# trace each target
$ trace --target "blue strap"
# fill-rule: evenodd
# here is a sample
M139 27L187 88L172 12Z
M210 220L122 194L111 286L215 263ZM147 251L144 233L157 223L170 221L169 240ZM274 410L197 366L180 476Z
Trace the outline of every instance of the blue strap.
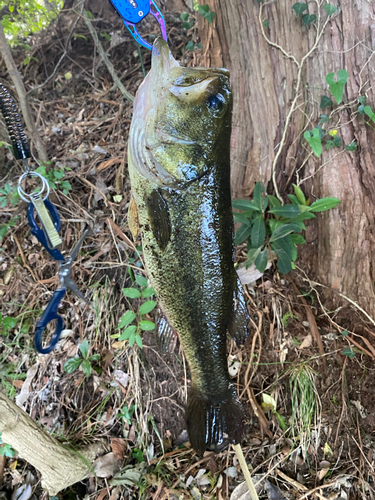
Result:
M64 287L60 289L55 291L53 295L51 300L45 310L41 318L37 323L35 333L35 339L34 341L36 350L42 354L47 354L53 350L60 338L62 331L64 327L64 323L60 315L57 314L58 307L66 292L66 288ZM43 333L47 325L53 320L57 320L57 326L50 343L47 347L43 347L42 340Z

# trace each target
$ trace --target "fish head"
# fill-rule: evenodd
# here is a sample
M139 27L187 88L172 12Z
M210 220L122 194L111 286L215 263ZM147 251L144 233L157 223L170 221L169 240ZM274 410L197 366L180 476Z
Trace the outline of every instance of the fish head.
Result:
M149 174L155 174L154 179L158 178L158 184L172 184L176 181L190 181L202 175L218 158L229 161L232 103L232 96L229 84L229 73L226 69L206 68L183 68L173 57L166 42L161 37L154 42L152 57L152 68L139 89L134 104L134 117L138 116L138 126L144 126L142 137L144 142L141 146L142 154L140 169L144 175L147 169Z

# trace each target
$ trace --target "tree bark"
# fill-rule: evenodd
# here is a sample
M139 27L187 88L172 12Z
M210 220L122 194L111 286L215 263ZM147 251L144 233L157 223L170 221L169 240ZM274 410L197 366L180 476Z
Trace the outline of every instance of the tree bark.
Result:
M308 12L318 17L308 28L292 9L294 1L280 0L260 4L254 1L232 0L200 0L201 4L207 4L217 13L211 26L199 15L199 25L203 48L203 65L227 67L230 71L234 102L232 142L232 198L243 198L251 195L255 181L260 180L266 184L271 180L274 168L277 187L284 199L294 181L313 200L331 195L343 201L337 208L318 215L317 219L307 224L307 244L302 247L301 260L310 277L352 299L374 316L375 243L374 232L375 204L375 131L365 124L358 113L358 98L366 94L366 103L375 108L374 89L375 82L374 57L375 24L375 3L370 1L335 0L334 4L339 11L328 18L323 4L314 0L308 3ZM355 140L359 146L355 152L348 152L342 148L324 149L320 159L313 155L303 136L303 132L317 127L321 113L331 113L330 129L337 129L344 146ZM345 68L349 74L342 104L331 109L320 109L321 96L330 94L325 78L327 74ZM303 58L312 50L317 39L317 30L323 30L316 47L301 65ZM293 104L295 109L286 128L287 118ZM332 300L334 306L342 300L335 294ZM283 133L286 141L280 150Z
M6 40L2 24L0 22L0 49L10 76L16 89L18 96L22 113L26 124L26 127L31 136L36 148L41 162L46 163L48 159L47 151L35 124L26 94L26 91L21 77L16 66L10 51L10 49Z
M86 478L92 471L91 465L96 456L103 452L101 444L95 448L76 451L72 451L46 432L41 426L36 423L22 410L0 391L0 430L3 442L11 445L17 452L19 456L27 461L37 469L42 475L42 487L46 489L51 496L73 484Z

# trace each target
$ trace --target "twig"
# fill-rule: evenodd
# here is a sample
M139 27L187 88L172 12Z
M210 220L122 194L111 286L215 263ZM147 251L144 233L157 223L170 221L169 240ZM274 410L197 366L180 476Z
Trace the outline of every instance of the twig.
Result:
M240 444L235 444L237 445L232 445L235 451L241 466L242 471L245 477L246 482L248 487L251 500L259 500L259 498L255 488L247 465L243 454L242 449Z
M134 96L127 91L115 72L114 68L107 55L89 18L84 7L84 2L81 2L80 13L84 19L87 26L94 41L95 45L105 64L115 83L125 98L132 103L134 100Z

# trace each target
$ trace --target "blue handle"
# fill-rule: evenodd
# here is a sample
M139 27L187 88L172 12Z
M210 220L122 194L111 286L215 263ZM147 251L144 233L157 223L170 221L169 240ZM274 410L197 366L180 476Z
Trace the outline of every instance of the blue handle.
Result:
M38 322L36 326L34 343L37 351L42 354L47 354L52 351L55 347L60 338L62 331L64 327L64 323L61 317L57 313L58 307L66 292L66 288L64 287L60 289L55 291L50 302L44 312L41 318ZM42 336L47 324L54 320L57 320L57 326L50 343L45 349L42 344Z
M123 19L125 21L135 24L139 23L144 17L149 14L150 10L150 0L110 0L113 6L118 13Z
M39 241L55 260L59 261L63 261L65 260L61 252L57 249L50 248L48 240L42 228L40 228L36 222L34 212L34 207L32 203L30 203L27 210L27 217L31 232ZM61 224L59 215L57 210L55 206L47 199L43 201L45 205L50 214L52 220L56 230L59 231Z

